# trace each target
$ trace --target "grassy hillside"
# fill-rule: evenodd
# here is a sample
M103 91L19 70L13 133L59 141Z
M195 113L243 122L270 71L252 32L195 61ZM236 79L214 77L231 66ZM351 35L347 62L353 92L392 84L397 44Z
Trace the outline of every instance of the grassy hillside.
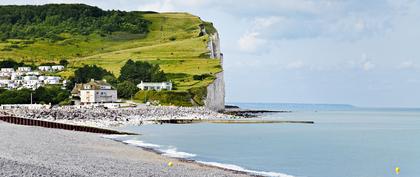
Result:
M14 60L37 64L48 62L57 62L61 59L66 59L70 62L69 69L59 74L65 77L71 76L75 68L80 67L86 64L96 64L110 71L118 77L120 68L128 59L147 61L155 64L159 64L164 71L177 87L177 91L189 91L206 86L214 80L214 77L207 77L203 80L194 80L192 76L197 75L208 74L213 75L223 70L219 59L208 59L208 55L207 43L209 39L208 35L200 35L200 25L204 25L210 31L214 31L212 25L203 21L199 17L184 13L141 13L141 18L151 22L148 26L148 34L136 34L125 32L113 32L108 35L103 35L96 33L85 35L66 33L60 33L59 36L63 39L58 41L53 41L43 38L21 39L8 39L0 42L0 59L14 59Z

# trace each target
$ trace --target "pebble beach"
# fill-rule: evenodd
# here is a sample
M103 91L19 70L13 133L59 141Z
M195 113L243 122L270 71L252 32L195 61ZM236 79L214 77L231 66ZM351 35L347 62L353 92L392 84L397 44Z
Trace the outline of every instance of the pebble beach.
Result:
M98 108L83 108L72 106L68 106L64 107L60 107L37 109L27 109L23 108L15 109L8 109L0 110L0 115L8 115L25 118L53 121L63 123L97 127L113 127L131 125L136 125L149 124L156 120L181 119L216 120L229 120L239 118L236 116L228 115L209 110L203 107L187 107L165 106L147 106L132 108L118 108L114 109Z
M103 138L98 134L34 127L9 124L0 122L0 176L100 176L102 177L115 176L178 176L248 176L244 174L216 168L166 157L142 149L137 147L127 145ZM172 162L173 166L168 166L168 162Z

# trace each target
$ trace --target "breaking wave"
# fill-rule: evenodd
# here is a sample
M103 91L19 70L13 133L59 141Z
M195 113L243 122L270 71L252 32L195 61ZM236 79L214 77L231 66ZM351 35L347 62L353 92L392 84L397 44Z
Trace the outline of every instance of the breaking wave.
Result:
M161 155L168 156L168 157L186 159L190 159L193 157L198 156L195 154L179 151L174 147L164 148L160 145L148 143L138 140L131 140L133 139L125 140L120 140L118 139L126 136L116 135L104 135L103 138L112 139L116 141L118 141L131 145L144 148L149 148L161 153ZM215 162L195 161L195 162L206 165L225 169L230 170L238 171L257 175L273 177L293 177L293 176L281 173L260 171L249 170L239 166L231 164L226 164Z

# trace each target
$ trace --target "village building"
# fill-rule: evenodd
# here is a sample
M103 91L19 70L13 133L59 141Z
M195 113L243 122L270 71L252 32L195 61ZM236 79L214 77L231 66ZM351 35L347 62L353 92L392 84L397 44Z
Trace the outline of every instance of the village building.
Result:
M25 75L39 76L42 75L37 71L33 71L25 73Z
M11 73L15 72L14 68L1 68L0 72L1 71L3 73Z
M38 70L45 72L48 72L52 70L51 66L40 66L39 65Z
M110 103L117 102L117 90L113 88L110 84L105 81L97 81L92 79L89 83L80 84L76 84L71 93L74 100L75 104L84 104L105 103Z
M64 70L65 67L61 65L55 65L50 68L54 71L60 71Z
M141 83L136 86L141 90L154 90L158 91L165 90L172 90L172 82L145 82L141 81Z
M21 72L25 72L23 73L30 72L32 71L31 67L18 67L18 71Z
M44 84L51 85L55 85L60 84L60 82L61 78L57 76L48 76L43 80Z

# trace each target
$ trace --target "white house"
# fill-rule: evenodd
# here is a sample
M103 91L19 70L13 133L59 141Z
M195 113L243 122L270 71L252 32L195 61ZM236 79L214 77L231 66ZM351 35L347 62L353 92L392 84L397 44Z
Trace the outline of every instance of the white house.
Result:
M26 75L38 76L41 74L39 72L35 71L31 72L27 72Z
M24 81L37 80L38 80L38 77L36 76L24 76L23 79Z
M19 85L17 83L11 82L9 84L8 82L7 88L10 89L17 89Z
M10 81L12 80L4 79L0 79L0 87L3 88L9 88L9 85L14 82Z
M65 67L61 65L55 65L51 67L53 71L60 71L64 70Z
M159 91L164 90L172 90L172 83L170 82L145 82L141 81L141 83L136 86L141 90L155 90Z
M38 70L46 72L48 72L52 70L51 66L40 66L39 65Z
M59 84L60 84L61 77L55 76L48 76L43 80L44 84L54 85Z
M92 80L88 83L82 84L76 84L71 93L72 93L73 98L77 97L81 98L80 99L81 104L105 103L107 103L117 102L117 90L114 89L110 84L105 82L106 81L98 81Z
M12 73L10 79L11 80L22 80L23 79L22 75L16 73Z
M18 71L21 72L31 72L32 71L31 67L18 67Z
M11 73L15 72L14 68L1 68L1 72L6 73Z

